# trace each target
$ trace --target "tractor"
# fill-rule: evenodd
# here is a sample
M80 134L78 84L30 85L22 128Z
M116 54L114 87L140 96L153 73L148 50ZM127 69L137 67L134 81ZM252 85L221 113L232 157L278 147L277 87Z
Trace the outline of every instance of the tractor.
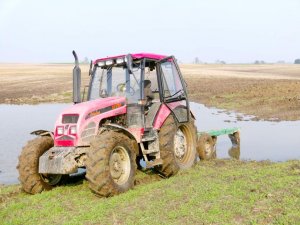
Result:
M100 196L112 196L126 191L133 187L136 171L143 161L145 168L153 168L164 177L169 177L176 174L179 170L191 168L197 160L199 154L196 149L197 139L197 130L194 122L195 118L190 109L186 85L176 60L173 56L143 53L122 55L97 59L90 66L90 79L87 93L81 93L81 71L76 53L73 51L75 66L73 70L73 105L64 110L58 117L56 121L54 131L38 130L31 133L38 136L24 146L19 158L18 168L20 181L24 191L31 194L39 193L45 190L49 190L60 183L64 177L77 172L81 168L86 169L86 175L91 191Z

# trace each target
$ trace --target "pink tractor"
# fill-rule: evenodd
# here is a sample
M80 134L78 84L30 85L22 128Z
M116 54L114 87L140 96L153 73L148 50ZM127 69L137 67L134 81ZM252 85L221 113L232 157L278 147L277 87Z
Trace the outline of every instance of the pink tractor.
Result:
M99 196L112 196L124 192L133 187L137 167L142 159L147 168L154 168L165 177L169 177L175 174L180 170L190 168L196 162L198 155L196 148L197 131L194 122L194 117L190 110L185 82L174 57L147 53L122 55L98 59L91 63L89 88L86 97L80 95L81 75L76 54L73 50L76 64L73 71L73 100L75 104L64 110L56 120L54 132L42 130L31 132L39 137L29 142L23 149L18 163L19 179L24 191L33 194L48 190L60 183L63 177L77 172L79 168L85 168L90 189Z

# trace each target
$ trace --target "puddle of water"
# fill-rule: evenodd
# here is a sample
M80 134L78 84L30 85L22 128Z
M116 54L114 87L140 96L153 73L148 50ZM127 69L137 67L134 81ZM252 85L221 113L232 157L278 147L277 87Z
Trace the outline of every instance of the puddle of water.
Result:
M262 160L283 161L291 159L300 159L300 138L298 137L300 129L300 121L292 122L240 121L241 114L229 113L219 109L211 108L207 108L201 104L191 103L191 108L196 117L196 124L199 131L236 127L241 128L241 151L238 149L231 149L231 144L230 139L226 136L222 136L218 137L217 148L217 154L218 158L224 158L235 157L244 160ZM63 109L69 106L69 104L41 104L39 105L0 105L0 118L2 118L0 129L0 184L9 184L18 183L18 174L16 168L18 157L23 147L27 141L34 138L30 133L34 130L43 129L52 131L56 118Z
M16 168L18 157L23 147L27 142L27 141L36 137L29 133L37 129L53 130L55 121L60 112L70 104L51 104L29 105L10 105L0 104L0 119L1 117L0 136L0 184L9 184L18 183L18 174Z
M203 105L195 103L191 103L191 109L195 115L197 128L201 131L226 128L239 127L241 134L241 141L240 152L236 149L231 149L231 142L227 135L218 136L217 149L217 158L230 158L230 155L239 155L241 160L260 160L283 161L294 159L300 159L300 140L299 136L300 130L300 121L285 121L279 122L257 121L248 121L252 118L251 116L243 117L246 121L240 121L241 114L237 114L233 112L228 113L217 109L207 108Z

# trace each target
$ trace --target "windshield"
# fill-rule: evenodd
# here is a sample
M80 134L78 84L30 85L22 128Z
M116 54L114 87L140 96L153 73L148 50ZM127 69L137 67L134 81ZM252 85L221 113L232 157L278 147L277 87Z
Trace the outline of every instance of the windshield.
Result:
M89 100L93 100L101 98L113 97L118 96L123 96L127 98L127 101L135 103L140 99L140 77L141 73L140 64L136 64L133 68L132 74L129 73L127 68L122 66L113 66L105 68L97 67L93 75L92 80L90 85L89 96Z

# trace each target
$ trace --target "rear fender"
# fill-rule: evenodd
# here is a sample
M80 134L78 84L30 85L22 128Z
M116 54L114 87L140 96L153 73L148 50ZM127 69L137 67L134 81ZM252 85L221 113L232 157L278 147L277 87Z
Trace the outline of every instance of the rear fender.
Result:
M52 138L53 139L54 139L54 135L53 132L45 130L36 130L34 131L33 131L29 134L33 135L40 136L44 137L42 136L48 136Z
M153 125L153 128L156 129L160 129L167 117L170 115L171 111L165 104L162 104L157 114L156 115Z

